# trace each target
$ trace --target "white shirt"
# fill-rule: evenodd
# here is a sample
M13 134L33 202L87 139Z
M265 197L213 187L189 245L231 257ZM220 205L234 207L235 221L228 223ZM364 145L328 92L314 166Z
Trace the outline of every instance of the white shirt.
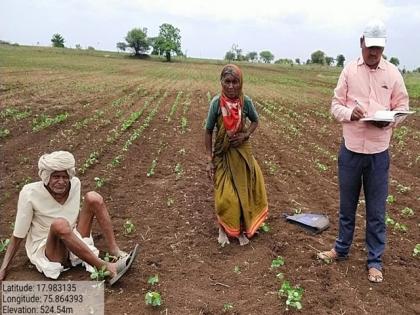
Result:
M81 186L80 181L77 177L73 177L70 182L71 185L68 198L63 205L55 200L41 181L28 184L23 187L19 195L16 219L13 234L15 237L22 238L26 237L26 248L27 254L30 259L35 252L42 241L47 238L53 220L57 218L65 218L69 223L72 229L75 227L80 209L80 196Z

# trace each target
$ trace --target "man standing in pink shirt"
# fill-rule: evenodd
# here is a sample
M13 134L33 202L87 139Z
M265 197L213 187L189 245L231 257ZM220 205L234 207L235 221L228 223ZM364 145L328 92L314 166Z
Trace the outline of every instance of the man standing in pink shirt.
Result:
M384 24L380 21L375 20L370 22L366 27L360 39L362 54L358 59L346 65L341 74L331 103L331 113L342 124L343 132L343 141L340 148L338 159L338 170L340 197L339 224L339 233L333 249L318 254L318 258L328 262L347 258L353 238L355 223L355 216L362 185L366 203L366 236L368 279L372 282L383 282L381 258L385 249L386 235L385 215L388 186L389 166L390 162L388 149L393 129L401 120L394 122L371 122L359 121L364 117L372 116L377 110L408 110L409 99L402 76L396 67L382 57L386 41L386 30Z

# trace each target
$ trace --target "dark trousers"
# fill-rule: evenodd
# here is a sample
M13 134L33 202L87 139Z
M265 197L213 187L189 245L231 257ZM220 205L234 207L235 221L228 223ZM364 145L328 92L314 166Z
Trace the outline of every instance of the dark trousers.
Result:
M389 165L390 163L388 150L374 154L362 154L353 152L347 149L344 144L341 144L338 160L338 167L340 198L339 225L339 234L336 240L335 249L339 256L344 257L348 255L353 238L355 223L356 211L359 199L360 192L363 184L366 206L366 245L368 252L367 262L368 268L373 267L382 270L382 264L381 257L385 249L386 235L385 215L386 209L386 200L388 192L388 185Z

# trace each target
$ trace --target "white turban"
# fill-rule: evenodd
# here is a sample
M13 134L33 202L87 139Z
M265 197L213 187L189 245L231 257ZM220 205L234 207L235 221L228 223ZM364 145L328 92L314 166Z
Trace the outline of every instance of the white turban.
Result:
M39 171L38 173L44 184L48 185L50 178L51 174L56 171L66 171L71 179L75 174L75 161L74 156L70 152L64 151L56 151L49 154L45 154L40 157L38 164Z

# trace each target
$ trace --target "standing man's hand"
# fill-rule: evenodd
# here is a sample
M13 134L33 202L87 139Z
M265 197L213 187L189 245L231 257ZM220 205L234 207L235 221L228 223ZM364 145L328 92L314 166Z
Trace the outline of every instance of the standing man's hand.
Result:
M377 121L372 121L371 123L375 126L379 128L383 128L389 125L390 123L391 122Z
M360 119L365 117L365 111L359 106L355 106L353 110L351 116L351 121L356 121L360 120Z

